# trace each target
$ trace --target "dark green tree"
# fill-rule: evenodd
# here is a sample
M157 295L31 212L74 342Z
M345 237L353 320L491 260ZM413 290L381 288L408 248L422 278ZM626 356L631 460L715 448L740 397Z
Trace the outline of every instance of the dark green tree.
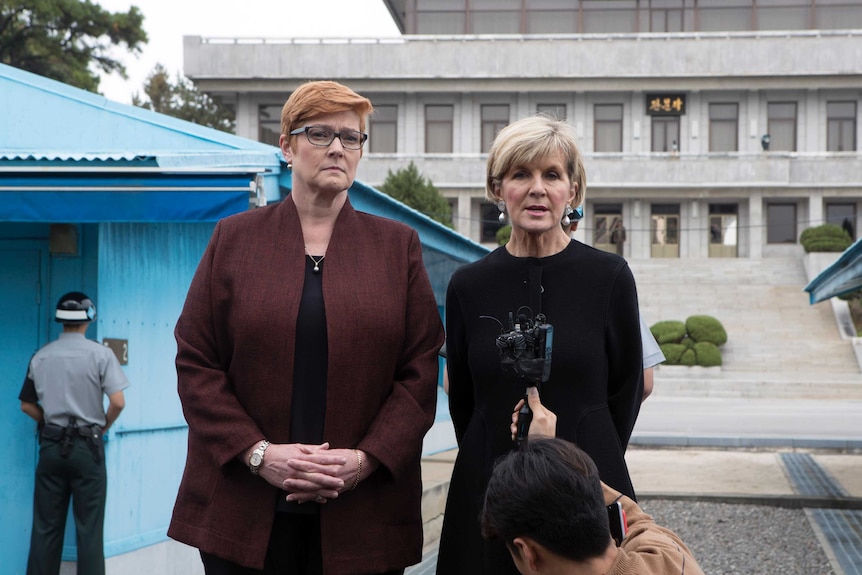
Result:
M100 81L99 72L118 73L123 79L127 77L125 67L121 61L112 56L112 48L123 45L132 54L139 55L148 38L142 26L144 16L135 5L126 12L112 13L87 0L0 0L0 62L97 93Z
M452 219L451 206L429 179L422 176L412 160L408 166L393 173L390 169L386 178L379 188L383 192L452 229Z
M133 95L132 103L137 106L233 134L235 128L235 114L233 110L201 91L187 78L178 73L172 82L166 69L161 64L157 64L144 83L144 99L137 94Z

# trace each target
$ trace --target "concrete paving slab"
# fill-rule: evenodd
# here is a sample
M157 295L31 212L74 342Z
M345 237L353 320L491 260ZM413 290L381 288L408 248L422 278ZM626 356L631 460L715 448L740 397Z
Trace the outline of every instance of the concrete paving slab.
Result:
M814 458L818 464L828 471L833 478L853 497L862 497L862 453L854 454L824 454L814 454Z
M794 493L777 452L675 449L646 449L634 448L627 451L626 458L633 484L637 493L644 496L651 494L701 494L766 495L788 495Z

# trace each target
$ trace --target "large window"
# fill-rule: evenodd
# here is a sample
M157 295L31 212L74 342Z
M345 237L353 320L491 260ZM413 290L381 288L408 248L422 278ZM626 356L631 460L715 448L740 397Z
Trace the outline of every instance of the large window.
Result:
M521 32L520 26L521 18L521 0L470 0L470 33L477 34L516 34Z
M401 5L407 34L481 34L522 33L533 34L556 33L670 33L700 31L731 32L757 30L862 29L862 12L859 8L859 0L412 0L393 3Z
M453 127L454 107L451 105L425 105L425 153L452 153L453 149Z
M278 146L281 132L280 119L282 109L282 105L263 105L259 107L258 126L258 140L263 143Z
M674 153L679 151L680 133L680 120L678 116L653 116L651 124L651 150L654 152L670 152Z
M481 152L485 153L489 152L497 133L509 123L509 105L481 105Z
M582 0L581 4L583 12L583 33L637 33L637 0Z
M495 204L484 202L480 206L481 220L481 242L486 243L497 243L496 235L497 231L506 224L500 223L499 218L500 211Z
M578 21L579 5L571 0L526 0L526 33L530 34L553 33L578 33Z
M756 14L758 30L799 30L809 28L811 9L811 0L757 0Z
M738 256L738 204L709 204L709 209L708 250L708 256L712 258L734 258Z
M752 29L752 12L753 8L751 0L698 0L697 5L698 31L746 31Z
M796 205L791 203L773 203L767 205L767 243L774 244L796 243Z
M652 0L647 4L647 8L649 16L649 32L681 32L685 30L684 25L684 19L686 11L685 0ZM693 12L693 8L689 2L688 12Z
M595 152L621 152L623 139L623 104L597 104L594 108Z
M651 239L651 257L679 257L679 236L680 208L679 204L652 204L651 211L650 235Z
M725 152L738 150L738 104L734 103L709 103L709 150L712 152Z
M777 151L796 151L797 104L794 102L770 102L767 107L768 123L768 133L770 137L770 150Z
M374 107L374 112L370 120L369 131L369 153L395 153L397 150L397 127L398 105L379 105Z
M856 151L856 102L827 102L827 151L833 152Z
M566 105L561 103L562 104L537 104L537 113L559 120L566 120Z
M416 34L462 34L466 32L466 0L416 0Z
M841 226L850 236L852 240L856 239L855 229L856 217L856 206L852 203L834 203L826 205L826 222Z
M862 28L862 10L860 10L858 2L851 0L817 0L815 7L815 28L822 29L855 29Z

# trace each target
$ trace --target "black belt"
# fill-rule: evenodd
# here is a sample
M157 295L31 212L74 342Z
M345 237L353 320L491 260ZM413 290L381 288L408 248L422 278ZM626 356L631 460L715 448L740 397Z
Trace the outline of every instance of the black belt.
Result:
M42 428L40 433L41 437L50 441L61 443L61 456L66 457L70 453L73 442L78 437L86 440L98 462L100 456L98 447L102 438L101 427L95 424L86 426L78 426L74 419L70 417L70 426L64 427L54 424L45 424Z

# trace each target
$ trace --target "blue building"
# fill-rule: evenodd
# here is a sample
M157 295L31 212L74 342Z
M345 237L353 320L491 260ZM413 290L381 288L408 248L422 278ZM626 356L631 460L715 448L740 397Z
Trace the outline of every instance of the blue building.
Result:
M0 431L8 445L0 454L0 550L4 574L24 573L31 526L33 484L38 448L33 422L20 411L17 398L31 353L58 336L60 326L52 321L55 301L65 291L81 290L95 298L100 317L86 335L113 347L132 385L126 392L127 407L109 434L106 445L109 485L104 541L109 573L167 572L158 548L166 541L166 530L183 467L186 449L186 426L176 392L174 327L191 279L217 219L284 198L291 186L279 149L123 104L0 64L0 301L5 301L4 318L0 325L0 392ZM372 188L357 182L349 192L355 208L402 221L418 230L423 244L425 261L442 311L447 281L454 269L485 254L487 250ZM63 560L75 560L73 526L69 520Z

